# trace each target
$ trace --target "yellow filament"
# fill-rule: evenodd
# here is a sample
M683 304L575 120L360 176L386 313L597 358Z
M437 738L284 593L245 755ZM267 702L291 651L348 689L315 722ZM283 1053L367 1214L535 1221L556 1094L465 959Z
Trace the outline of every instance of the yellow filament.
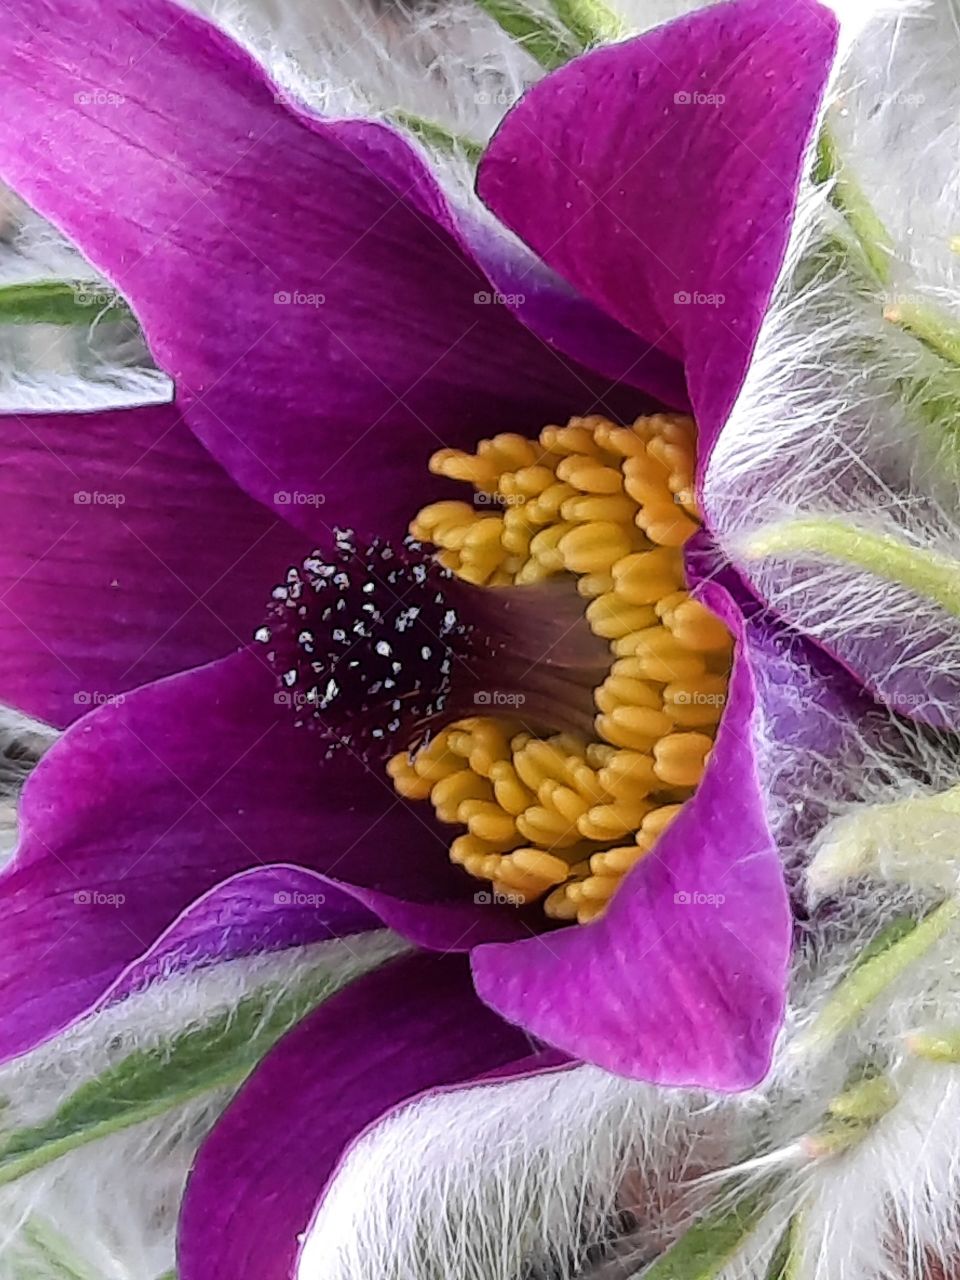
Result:
M440 820L466 829L451 842L450 859L511 903L540 901L548 917L585 924L602 916L628 871L649 854L702 776L726 698L732 639L723 624L686 591L681 547L699 526L694 490L695 428L689 417L657 414L624 427L595 416L543 428L536 442L508 432L480 442L474 455L446 448L431 458L431 472L474 485L475 502L441 501L423 508L409 526L414 537L435 544L442 564L475 585L522 586L563 574L575 575L591 630L611 643L611 671L596 691L595 741L563 735L541 738L497 717L473 717L448 726L413 756L403 752L389 761L388 772L399 795L431 802Z

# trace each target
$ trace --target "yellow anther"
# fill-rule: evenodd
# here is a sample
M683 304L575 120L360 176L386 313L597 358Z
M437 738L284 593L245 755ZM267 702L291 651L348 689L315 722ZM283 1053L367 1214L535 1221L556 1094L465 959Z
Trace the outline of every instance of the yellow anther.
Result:
M679 727L688 728L706 727L718 724L724 708L728 681L725 676L706 674L696 678L669 683L663 690L663 708Z
M551 453L563 456L577 454L598 454L599 450L596 442L595 433L589 426L579 425L584 420L572 419L570 424L564 427L554 426L546 426L540 433L539 440L543 449Z
M654 769L658 777L668 785L682 787L695 787L702 777L707 755L714 743L706 734L695 732L669 734L656 743L653 749L655 761Z
M440 820L467 827L451 841L450 859L513 903L543 899L543 911L552 919L585 923L600 918L624 876L650 852L701 777L726 698L732 640L724 626L686 590L681 548L698 525L694 490L695 434L689 418L663 413L622 427L596 415L544 428L537 442L509 432L479 442L475 455L443 449L430 461L433 473L467 481L482 495L473 502L442 501L424 508L409 526L413 536L436 545L440 562L466 581L485 586L525 586L568 573L574 577L590 630L610 643L611 669L595 692L597 738L588 743L561 733L545 739L497 717L471 717L448 727L412 757L400 752L387 766L397 792L409 799L430 799Z
M578 497L577 492L568 484L559 481L552 484L540 494L532 505L535 510L537 519L543 522L556 518L558 514L563 515L563 508L567 501ZM584 501L590 501L581 496L577 500ZM576 519L580 517L565 517L565 519Z
M454 449L442 449L432 456L429 463L430 472L454 480L467 482L484 491L491 492L495 490L500 470L490 458L476 457Z
M560 920L572 921L577 919L578 909L576 903L570 899L566 884L550 893L544 901L543 908L546 915L550 918Z
M387 765L388 776L392 779L395 790L405 798L413 800L424 800L429 798L433 784L428 780L418 775L407 752L401 752L392 758Z
M565 498L560 508L561 515L565 520L577 522L602 521L627 524L636 520L637 505L630 499L622 495L602 496L579 495Z
M577 922L582 925L586 925L599 918L605 913L607 906L607 902L594 902L584 902L579 908L577 912Z
M704 674L706 667L702 657L682 647L668 628L658 625L624 637L615 643L614 652L623 657L632 656L637 664L636 669L641 678L664 682L695 678Z
M605 465L595 458L579 455L574 455L565 458L558 464L556 473L559 479L568 483L581 492L600 495L612 495L622 493L624 485L623 476L619 468Z
M516 829L532 844L547 848L568 848L580 842L581 836L576 824L571 824L556 811L534 805L516 819Z
M440 527L459 524L468 524L474 520L476 513L470 505L464 502L451 500L437 502L422 508L408 528L412 536L422 540L433 540L433 531Z
M571 826L576 824L579 819L588 809L590 803L579 792L558 782L548 779L538 788L537 797L545 808L554 810Z
M484 458L490 457L500 467L501 471L514 470L534 464L539 456L539 451L533 442L521 435L514 433L501 433L489 440L482 440L478 447L477 453Z
M537 533L530 543L530 553L542 565L551 571L560 572L565 566L565 557L560 545L571 530L579 528L564 521L548 526Z
M465 769L447 776L435 783L430 794L430 798L441 821L456 824L461 804L467 800L492 800L493 792L489 782L470 769Z
M645 795L658 788L660 781L654 771L654 758L649 754L623 750L615 753L610 762L601 769L598 776L601 786L613 796L619 799Z
M651 542L667 547L680 547L697 531L698 525L688 515L680 504L671 501L645 505L643 509L636 517L636 525L646 533Z
M509 497L521 496L525 498L536 497L555 483L556 477L554 472L548 467L541 465L532 465L501 477L500 488L503 494Z
M650 812L642 821L640 834L646 839L653 840L659 837L679 814L683 807L680 803L662 806Z
M604 573L590 574L579 577L577 583L577 588L580 595L586 598L594 598L612 591L614 586L612 575Z
M679 552L671 548L659 548L624 556L612 564L612 573L617 593L633 605L655 605L662 596L674 593L683 584L683 573L682 558Z
M511 838L517 830L513 817L502 810L495 802L478 799L466 799L459 807L456 820L466 824L470 833L481 839L494 843Z
M565 860L535 848L523 847L512 852L503 859L503 863L533 881L537 882L545 889L563 883L568 877L571 865Z
M665 713L650 708L633 706L621 706L608 714L604 713L597 716L595 723L599 735L613 745L640 752L646 752L673 729L673 722Z
M593 874L599 876L622 876L644 857L647 851L635 844L627 846L621 846L593 854L590 860L590 867Z
M605 842L618 839L635 831L644 817L653 808L652 803L636 797L632 797L628 800L618 801L608 805L595 806L580 818L577 824L577 829L583 838L600 842Z
M631 548L630 532L622 525L604 520L573 526L569 532L565 530L558 548L564 565L570 572L587 574L606 573L628 554ZM634 601L634 603L654 603L650 601Z
M613 591L604 594L593 600L586 610L586 617L593 632L603 638L614 639L651 626L656 623L656 614L654 608L649 605L642 606L632 605Z
M598 875L592 875L583 882L582 891L582 898L587 901L605 903L611 898L618 887L620 882L620 876Z
M680 644L691 650L703 652L719 651L728 652L732 644L732 639L724 623L698 601L687 599L671 611L666 623Z

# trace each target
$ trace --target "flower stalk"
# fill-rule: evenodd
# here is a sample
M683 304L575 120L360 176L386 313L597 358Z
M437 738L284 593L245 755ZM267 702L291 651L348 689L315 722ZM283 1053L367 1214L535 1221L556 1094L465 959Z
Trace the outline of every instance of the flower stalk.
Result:
M887 581L898 584L939 605L955 617L960 617L960 563L943 555L911 547L889 534L869 533L832 516L803 518L779 523L752 535L743 543L742 551L747 559L758 559L770 556L798 557L820 555L868 572Z

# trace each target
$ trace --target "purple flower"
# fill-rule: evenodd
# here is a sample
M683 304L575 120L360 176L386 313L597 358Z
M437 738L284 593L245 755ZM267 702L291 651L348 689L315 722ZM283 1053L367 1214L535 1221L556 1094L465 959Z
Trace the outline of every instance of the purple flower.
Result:
M663 407L694 412L701 473L738 391L784 252L799 174L834 51L834 19L816 4L731 3L580 59L544 80L511 111L480 163L481 200L539 256L534 261L490 223L451 207L417 149L380 123L319 120L291 109L249 57L211 26L162 0L11 0L0 37L0 168L13 187L63 229L132 303L158 362L177 385L173 405L108 414L2 419L4 571L0 694L16 707L69 728L24 791L22 844L2 883L0 1051L19 1054L91 1011L172 970L390 925L425 950L358 982L307 1019L262 1065L202 1152L184 1211L183 1276L285 1276L315 1199L349 1142L387 1111L426 1090L583 1059L646 1080L740 1090L764 1076L783 1011L791 920L778 851L766 823L753 730L822 733L816 697L801 715L781 673L808 673L803 642L739 606L740 589L687 563L701 600L733 633L734 653L722 716L700 784L594 923L556 928L538 908L477 901L478 883L448 859L451 831L424 803L400 801L383 769L382 744L412 723L357 716L352 742L336 752L284 704L338 629L315 601L293 632L268 601L293 566L322 578L357 567L329 596L360 626L367 580L385 613L383 550L395 551L404 601L443 606L402 640L402 693L459 714L478 687L447 671L410 642L423 626L482 666L485 635L510 684L534 609L491 606L489 592L434 577L399 546L418 508L459 492L427 471L430 455L506 431L532 439L544 425L591 413L624 422ZM383 637L363 634L357 672L315 692L336 729L348 727ZM559 721L572 708L538 666ZM272 1124L284 1143L258 1149L259 1124Z

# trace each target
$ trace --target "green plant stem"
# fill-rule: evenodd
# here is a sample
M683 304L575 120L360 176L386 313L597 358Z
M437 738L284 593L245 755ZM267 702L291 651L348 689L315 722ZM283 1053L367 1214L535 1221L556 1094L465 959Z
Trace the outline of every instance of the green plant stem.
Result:
M892 268L894 241L873 208L840 152L836 142L828 127L824 126L818 139L817 160L814 175L816 182L832 182L829 198L831 203L844 217L871 271L879 283L884 285L889 282Z
M563 26L584 49L619 39L623 34L623 24L620 18L600 0L550 0L552 9Z
M932 552L915 549L886 534L874 534L831 517L809 517L774 525L751 536L744 544L743 551L748 558L755 559L775 555L793 557L815 554L824 556L869 572L883 579L906 587L917 594L938 604L954 616L960 617L960 562Z
M20 284L0 286L0 324L23 324L88 325L94 321L114 323L132 318L132 314L121 297L101 285L79 281L43 280Z
M477 5L492 18L511 38L515 40L543 67L549 71L559 68L583 52L583 45L564 27L524 4L521 0L476 0Z
M930 304L902 301L884 308L884 317L913 336L953 365L960 366L960 327L949 316Z
M428 146L450 154L461 154L475 164L483 154L484 146L477 140L454 133L438 123L401 110L391 112L391 118L411 132Z
M909 932L898 937L887 947L856 967L838 986L800 1042L801 1048L823 1050L858 1020L861 1015L888 990L909 966L925 956L956 922L960 913L960 901L950 898L934 909Z

